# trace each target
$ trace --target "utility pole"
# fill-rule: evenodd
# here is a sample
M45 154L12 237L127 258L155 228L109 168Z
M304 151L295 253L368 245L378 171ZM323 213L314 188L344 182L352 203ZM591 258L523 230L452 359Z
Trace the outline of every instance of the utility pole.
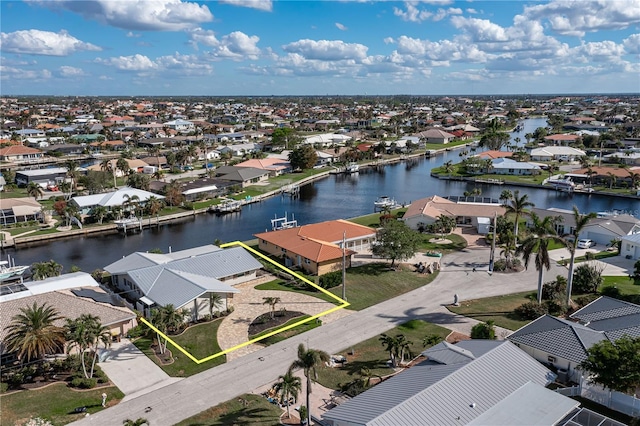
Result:
M491 248L490 255L488 272L491 274L493 273L494 263L495 249L495 245L497 236L496 232L497 224L497 212L494 212L493 225L493 234L491 244Z
M342 263L342 299L346 301L346 246L346 232L345 230L343 234L342 251L343 256Z

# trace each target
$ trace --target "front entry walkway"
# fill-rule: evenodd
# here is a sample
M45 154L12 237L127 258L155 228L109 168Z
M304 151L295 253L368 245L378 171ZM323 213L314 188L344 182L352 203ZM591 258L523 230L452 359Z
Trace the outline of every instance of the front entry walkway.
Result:
M276 306L276 310L284 308L288 311L302 312L308 315L316 315L337 306L330 303L314 297L295 292L271 290L255 290L256 285L276 279L274 276L268 275L255 280L235 286L241 293L234 295L233 303L234 311L223 320L218 332L218 342L222 350L229 349L248 341L248 329L252 321L262 314L270 312L270 306L263 303L265 297L279 297L281 301ZM252 344L233 351L227 354L227 361L243 356L261 349L262 345ZM321 318L324 325L348 315L353 312L345 309L341 309Z

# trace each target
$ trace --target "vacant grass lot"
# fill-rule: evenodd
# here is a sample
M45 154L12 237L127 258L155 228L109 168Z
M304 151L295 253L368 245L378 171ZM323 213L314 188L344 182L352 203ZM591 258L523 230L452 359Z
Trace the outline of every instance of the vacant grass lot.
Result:
M635 282L634 280L627 277L617 276L603 276L604 280L600 290L602 290L607 287L611 287L614 286L618 288L622 294L628 295L635 294L640 294L640 282Z
M346 279L346 294L347 300L351 305L346 309L361 310L400 295L428 284L434 280L437 274L419 274L409 269L402 267L395 271L389 269L389 265L385 263L372 263L348 269ZM342 292L342 286L331 288L329 291L341 298Z
M267 346L274 344L317 327L322 323L315 319L287 330L266 338L257 343ZM257 334L254 336L249 336L249 340L259 337L275 330L275 329L282 328L310 317L308 314L300 317L292 319L281 325Z
M318 382L331 389L338 389L343 385L360 377L361 368L369 368L373 375L385 376L394 373L393 369L389 368L386 363L390 356L379 340L379 335L354 345L351 349L347 348L339 353L347 358L347 363L342 367L323 367L318 370ZM412 320L406 323L387 331L386 335L393 336L403 334L411 343L410 348L412 356L417 356L425 349L422 344L424 337L434 334L446 338L451 331L445 328L420 320ZM352 348L355 355L349 355Z
M176 377L187 377L224 363L226 358L224 355L215 358L209 361L199 364L197 364L169 343L167 349L172 351L174 362L168 365L162 365L160 361L155 355L151 347L151 345L156 336L155 333L150 331L148 335L135 341L134 344L165 371L169 376ZM219 319L214 321L193 326L179 336L170 336L176 343L180 345L197 359L201 359L217 353L221 351L216 338L218 328L223 320Z
M493 297L464 301L458 307L448 306L449 310L455 313L476 319L485 322L490 320L494 321L495 325L511 330L516 330L530 322L527 320L522 320L513 313L514 309L525 303L536 299L536 293L531 291Z
M92 414L104 409L101 405L103 392L107 394L107 406L114 405L125 396L118 388L114 387L99 388L87 391L81 391L73 390L64 383L56 383L40 389L36 389L0 396L0 404L2 408L1 425L15 425L20 424L32 417L38 417L49 420L55 425L64 425L84 417L84 414L73 413L74 408L87 407L86 412Z
M259 395L245 394L238 397L208 409L177 424L177 426L212 426L235 425L257 426L276 425L280 424L279 418L282 412L279 406L269 403L266 398Z

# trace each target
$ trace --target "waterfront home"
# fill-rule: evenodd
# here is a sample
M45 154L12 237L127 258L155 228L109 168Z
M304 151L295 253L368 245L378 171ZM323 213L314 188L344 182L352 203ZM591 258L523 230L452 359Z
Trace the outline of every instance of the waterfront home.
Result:
M120 151L126 149L127 146L125 142L121 140L112 140L108 141L93 142L89 143L89 148L93 151L99 151L103 149L115 151Z
M45 188L48 184L56 184L64 181L67 175L67 169L62 167L54 167L52 168L48 168L29 170L20 170L16 171L16 184L19 186L27 186L29 183L34 182Z
M223 154L230 153L232 156L241 157L245 155L254 153L262 151L262 145L257 143L249 142L246 143L241 143L230 145L221 146L216 149L219 154Z
M303 142L304 144L308 144L316 146L326 147L334 145L344 145L353 138L344 134L328 133L325 134L321 134L310 136L304 137Z
M538 424L541 417L547 420L546 424L554 424L578 408L579 402L544 388L554 381L555 374L508 341L468 340L453 345L444 341L421 353L426 359L322 414L323 423L332 426L368 426L429 424L446 425L477 424L481 425Z
M124 159L128 166L128 170L123 170L117 167L117 163L119 159L109 159L109 165L112 172L118 177L122 177L128 175L129 172L133 172L137 173L143 171L145 167L150 166L147 162L141 159ZM87 170L98 171L103 171L101 164L95 164L88 167L87 166Z
M7 328L11 322L13 317L20 314L22 309L32 307L34 303L39 306L46 304L54 308L65 318L73 320L84 314L96 315L100 320L101 324L107 328L113 339L126 335L127 331L136 325L136 315L124 302L119 296L105 292L93 278L90 274L83 272L75 272L39 281L27 282L11 286L11 291L4 292L0 297L0 309L3 313L0 317L0 342L3 342L7 333ZM4 344L0 343L0 352L2 356L2 364L9 363L16 359L14 355L6 353L6 348ZM64 326L64 320L57 320L53 325Z
M483 159L488 159L492 160L500 158L512 157L514 153L509 151L506 151L488 150L474 156Z
M432 128L425 131L418 133L413 136L418 136L423 143L428 143L447 144L451 142L455 139L456 136L441 129L436 128Z
M436 195L425 198L412 202L402 219L406 225L413 229L417 229L422 225L426 225L433 224L440 215L454 217L458 225L475 227L478 232L484 234L489 232L487 221L492 219L496 215L500 216L505 214L506 210L503 206L497 203L489 202L478 202L454 201Z
M176 309L187 310L192 321L214 312L225 310L232 305L233 294L240 292L233 286L253 280L262 266L248 251L241 247L234 247L223 249L213 245L206 245L189 249L163 254L136 252L108 265L104 269L111 274L112 284L125 294L127 299L133 301L137 309L149 317L151 308L172 304ZM212 294L222 297L222 304L212 305Z
M574 134L554 134L543 137L546 144L556 145L561 146L565 146L577 143L581 140L581 136Z
M185 120L181 119L174 120L163 123L163 126L169 129L175 130L182 133L186 133L190 132L195 131L195 124L190 121Z
M12 162L17 163L23 163L36 162L44 157L44 153L41 150L25 146L19 145L13 145L0 149L0 161Z
M291 165L289 161L282 160L277 158L266 158L262 159L250 159L240 163L236 164L235 167L249 167L268 171L270 177L274 177L279 176L283 174L291 172Z
M165 197L146 191L129 187L124 187L112 192L73 197L70 201L71 205L75 205L81 215L90 215L92 210L98 206L106 207L109 211L115 207L128 208L134 208L133 203L144 206L151 196L160 199L164 199Z
M335 220L313 224L261 233L254 235L258 240L260 250L283 259L285 266L298 268L312 274L320 275L342 269L343 254L345 255L346 268L351 266L351 258L356 252L369 250L376 239L376 231L368 227L343 220ZM345 252L343 253L343 239L345 243Z
M495 174L510 175L535 175L540 174L541 170L540 166L536 164L527 162L520 162L507 158L497 158L492 160L491 165L491 172Z
M552 366L558 370L560 381L565 382L572 381L580 384L586 376L584 371L579 368L579 364L587 358L587 350L597 343L606 340L614 341L625 335L632 337L640 337L640 306L620 300L602 296L569 316L573 321L557 318L547 314L524 326L506 338L515 344L539 362Z
M619 164L623 164L627 166L640 166L640 152L635 152L628 151L624 152L616 152L609 154L603 156L602 158L605 162Z
M567 146L548 146L544 147L531 149L530 156L532 161L575 161L586 155L585 151Z
M24 198L12 198L0 197L0 225L4 226L31 221L36 221L41 218L42 206L38 201L33 198L28 197Z
M613 215L597 218L590 221L583 229L579 236L580 239L590 239L603 246L609 245L612 240L622 238L640 233L640 220L633 216L628 214L613 214Z
M216 176L223 180L232 182L243 187L268 180L270 173L268 170L264 170L251 167L222 166L215 169Z
M194 201L213 198L217 196L226 195L229 191L229 187L234 185L234 183L229 181L213 178L200 178L189 182L182 183L180 187L182 195L184 196L185 200L192 202ZM161 183L160 188L164 188L167 184Z

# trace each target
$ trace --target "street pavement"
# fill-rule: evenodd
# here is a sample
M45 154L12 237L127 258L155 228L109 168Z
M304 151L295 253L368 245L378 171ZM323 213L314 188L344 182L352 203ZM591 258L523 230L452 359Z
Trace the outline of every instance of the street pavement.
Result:
M278 376L284 373L296 357L297 346L301 343L334 354L347 350L356 343L378 335L411 319L420 319L453 328L467 329L471 323L467 318L451 314L443 308L452 303L456 293L462 303L466 300L537 289L537 272L534 268L515 274L489 274L487 270L489 255L489 249L466 249L442 257L440 275L430 284L392 299L260 350L243 357L233 359L222 365L121 403L73 423L79 425L117 425L128 419L146 418L152 425L171 425L213 406L276 381ZM545 277L550 278L560 274L566 275L566 268L553 264L550 271L545 271Z
M633 273L635 260L626 258L620 255L587 262L601 268L603 276L628 276ZM549 253L550 258L556 261L569 260L570 258L570 252L565 248L551 250ZM585 256L587 252L597 253L598 249L576 249L576 257ZM576 266L580 265L576 262Z

